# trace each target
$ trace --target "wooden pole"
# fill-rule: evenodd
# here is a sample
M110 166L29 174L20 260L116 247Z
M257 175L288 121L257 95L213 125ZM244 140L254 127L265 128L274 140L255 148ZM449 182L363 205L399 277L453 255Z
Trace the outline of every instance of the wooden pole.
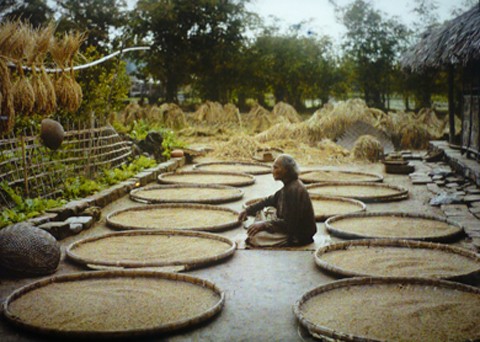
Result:
M453 65L449 65L448 70L448 99L449 121L449 143L454 144L455 144L455 116L454 93L454 67Z
M26 156L25 139L24 134L22 134L20 139L21 139L22 159L23 164L23 168L24 188L26 197L29 197L28 175L28 172L26 162Z

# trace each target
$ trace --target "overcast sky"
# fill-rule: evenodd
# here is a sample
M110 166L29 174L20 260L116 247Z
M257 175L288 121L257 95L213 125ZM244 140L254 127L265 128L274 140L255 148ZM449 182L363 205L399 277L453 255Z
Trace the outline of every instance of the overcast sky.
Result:
M333 7L328 0L253 0L247 5L247 9L258 14L267 19L267 23L271 23L268 18L273 15L281 20L287 26L311 19L313 21L306 28L319 34L327 34L337 40L339 40L344 32L344 27L336 21ZM402 23L406 24L410 24L415 17L412 12L413 6L413 0L372 0L371 3L374 8L386 13L389 16L397 16ZM461 0L436 0L438 7L437 13L441 22L452 18L452 10L460 5ZM350 3L354 0L335 0L340 7Z

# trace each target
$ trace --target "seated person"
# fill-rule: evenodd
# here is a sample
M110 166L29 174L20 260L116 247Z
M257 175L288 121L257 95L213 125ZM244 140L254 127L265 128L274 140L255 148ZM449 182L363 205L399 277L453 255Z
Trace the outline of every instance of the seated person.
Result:
M316 225L313 207L308 193L302 182L298 179L299 169L295 160L290 155L282 154L276 158L272 167L272 174L274 179L282 181L285 186L274 194L247 208L239 214L239 219L242 221L246 219L248 215L253 216L258 211L269 206L275 207L277 212L277 219L255 222L249 227L247 232L248 236L246 240L247 244L257 247L268 247L299 246L308 244L313 242L313 237L316 232Z

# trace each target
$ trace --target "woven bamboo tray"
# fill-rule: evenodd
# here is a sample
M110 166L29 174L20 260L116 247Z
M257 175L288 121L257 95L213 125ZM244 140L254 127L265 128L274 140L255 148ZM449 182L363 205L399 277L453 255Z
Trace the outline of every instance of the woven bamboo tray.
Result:
M359 212L366 210L366 205L360 201L352 199L346 198L328 196L314 195L310 195L310 196L314 210L315 216L316 221L322 222L331 217L342 214ZM255 198L244 202L243 207L245 208L260 201L265 198Z
M301 172L299 178L305 183L332 182L383 182L383 176L379 174L363 172L343 170L317 169L319 170L312 170Z
M46 278L18 289L7 298L3 306L5 317L17 326L34 332L60 337L79 338L99 338L130 337L154 334L161 334L197 325L210 319L222 310L225 300L224 293L215 284L202 279L182 274L147 271L130 270L128 271L108 271L84 272ZM192 297L199 298L193 301Z
M144 206L139 206L116 211L107 216L106 222L109 227L122 230L139 229L179 229L209 231L218 231L230 229L240 225L241 223L238 219L238 212L231 209L211 205L193 204L175 204L160 204Z
M254 184L255 180L254 176L243 173L227 172L194 171L181 171L179 172L170 172L162 174L158 176L158 181L163 184L212 184L232 186L245 186Z
M91 268L106 267L140 268L146 267L183 266L181 270L188 270L207 266L218 262L232 256L236 248L235 242L223 236L201 232L172 230L166 231L139 230L141 231L128 231L112 233L88 238L75 242L67 247L66 254L72 261Z
M480 316L480 289L453 282L424 278L366 277L368 278L352 278L335 281L318 287L305 293L294 305L293 311L300 323L315 337L322 339L345 341L420 341L424 342L451 341L480 341L480 326L477 321Z
M237 161L230 162L210 162L197 164L192 167L196 170L218 172L239 172L248 174L253 175L259 175L271 173L271 166L269 165L258 163L253 163Z
M464 232L462 226L454 222L435 215L428 215L415 213L393 212L376 212L374 213L356 213L336 216L328 219L325 223L328 232L339 237L349 239L395 239L416 240L436 242L445 242L453 240L463 236ZM418 227L423 221L423 226L428 227L421 232L422 226Z
M384 202L402 200L408 198L408 190L401 187L387 184L383 184L359 182L326 182L324 183L315 183L307 185L306 187L309 193L313 195L320 195L351 198L359 200L366 203L379 202Z
M360 240L336 243L318 249L314 255L316 264L322 269L336 275L350 277L377 276L397 276L401 277L410 276L426 277L430 278L459 280L466 279L480 273L480 256L468 250L443 244L405 240L396 240L388 239L376 240Z
M152 204L169 203L196 203L213 204L229 202L238 200L242 198L244 194L243 190L238 188L227 186L203 184L173 184L169 185L158 185L135 189L130 192L130 198L136 202Z

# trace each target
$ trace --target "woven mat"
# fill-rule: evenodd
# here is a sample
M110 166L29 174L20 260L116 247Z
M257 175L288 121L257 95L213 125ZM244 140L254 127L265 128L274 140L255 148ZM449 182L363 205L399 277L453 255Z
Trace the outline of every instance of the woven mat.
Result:
M247 237L247 231L245 230L236 236L232 239L236 242L238 250L277 250L300 251L314 251L331 243L331 238L327 235L323 234L319 232L314 236L314 242L304 246L284 247L261 247L263 248L249 246L244 242Z

